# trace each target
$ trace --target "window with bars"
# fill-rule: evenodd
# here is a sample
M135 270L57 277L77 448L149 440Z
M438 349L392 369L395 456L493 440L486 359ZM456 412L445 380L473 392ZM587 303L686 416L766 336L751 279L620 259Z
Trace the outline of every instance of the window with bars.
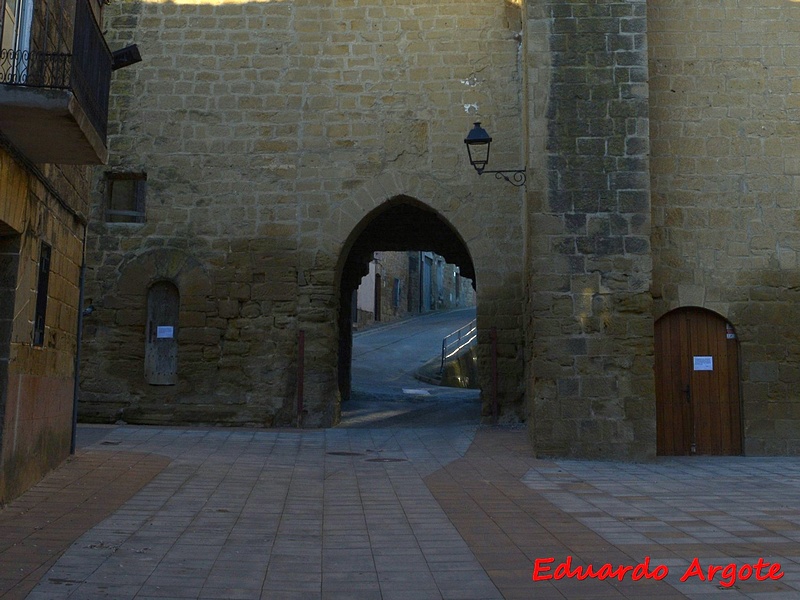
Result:
M107 186L106 223L145 223L146 183L147 177L146 173L124 173L112 172L106 174Z
M44 340L49 280L51 257L51 246L43 241L41 245L37 283L37 291L34 324L33 346L44 346Z

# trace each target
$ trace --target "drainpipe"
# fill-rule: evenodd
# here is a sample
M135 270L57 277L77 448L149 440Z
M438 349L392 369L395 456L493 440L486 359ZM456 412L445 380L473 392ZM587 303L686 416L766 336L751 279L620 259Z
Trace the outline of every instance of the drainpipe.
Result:
M418 277L419 287L418 294L419 302L417 314L422 314L423 310L424 279L423 272L423 252L419 250L418 255Z
M80 383L79 379L80 373L81 350L84 309L83 310L85 279L86 262L85 258L87 230L87 226L84 224L84 230L82 254L82 261L80 271L78 314L76 338L76 346L74 372L73 403L72 423L70 449L70 454L74 455L76 451L78 412L78 406Z
M300 329L298 337L298 354L297 377L297 411L296 424L297 428L303 428L304 403L304 382L305 376L304 372L305 354L305 331Z
M490 335L491 341L491 366L492 388L492 412L493 424L497 424L499 415L498 390L498 374L497 361L498 347L497 328L492 326Z

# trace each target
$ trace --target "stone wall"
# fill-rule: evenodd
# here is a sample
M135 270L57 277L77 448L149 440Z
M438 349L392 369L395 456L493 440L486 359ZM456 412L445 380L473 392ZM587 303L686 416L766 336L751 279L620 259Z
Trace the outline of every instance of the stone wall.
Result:
M678 307L699 306L723 315L734 326L740 343L745 454L797 454L800 450L800 345L798 304L800 228L797 216L797 194L800 171L800 86L800 56L796 28L800 13L800 5L793 2L757 2L738 0L710 3L689 3L666 0L649 1L652 158L654 287L656 317Z
M0 208L0 357L0 503L16 496L38 480L67 456L70 448L80 275L83 248L84 218L79 209L85 208L88 189L88 170L81 167L34 166L26 164L6 148L0 148L0 188L4 196ZM34 316L37 300L37 280L42 241L52 246L43 344L34 345Z
M472 281L468 278L460 276L458 265L447 263L443 266L443 286L439 308L444 309L449 309L461 307L475 306L475 295L472 285Z
M503 410L512 421L526 417L522 396L522 238L520 190L486 177L480 179L467 164L463 140L473 120L481 119L495 137L492 162L517 166L522 160L521 118L520 9L513 4L487 0L472 3L404 0L396 3L295 0L282 2L116 2L106 10L111 47L138 43L144 62L116 73L111 94L110 170L147 172L147 215L145 224L107 224L103 221L104 175L98 172L90 241L87 292L97 310L86 327L81 412L84 419L272 425L293 422L300 331L305 335L305 403L308 425L330 425L337 416L340 291L350 246L382 208L401 199L431 210L449 224L473 261L478 282L478 310L484 368L488 368L489 327L497 323L500 338ZM179 383L175 386L147 386L142 375L148 286L161 278L176 282L182 298L178 339ZM412 227L407 227L408 250L428 242ZM186 273L195 287L184 290Z
M307 425L335 423L340 392L347 395L350 294L375 250L434 250L476 277L481 380L488 381L490 329L497 327L502 410L507 420L530 419L531 438L538 454L636 459L656 454L654 320L678 307L697 306L717 312L733 323L740 342L745 451L751 455L800 452L796 315L798 229L792 204L800 171L794 134L799 59L793 30L800 4L793 2L638 0L415 1L153 2L114 2L107 15L113 47L138 43L146 60L115 75L111 130L112 170L147 172L147 218L145 224L104 224L102 173L97 179L91 244L89 294L98 310L87 330L83 416L95 420L181 421L273 425L294 421L299 333L304 332ZM142 379L147 287L162 278L180 286L179 385L153 388ZM462 142L472 122L480 120L494 138L489 169L527 168L528 184L522 190L470 170Z
M528 0L526 15L528 113L530 133L529 160L535 174L527 192L528 283L527 359L533 442L539 454L627 458L641 458L655 455L655 419L653 369L653 327L650 288L651 281L646 6L645 1Z
M409 275L408 271L409 263L407 253L393 252L384 252L379 255L379 264L382 268L381 283L383 287L380 297L381 301L381 319L385 321L396 320L409 314L408 305L408 287ZM399 294L395 291L396 279L399 286Z
M381 304L379 310L380 322L389 322L399 320L417 311L409 310L409 256L407 252L375 252L375 260L370 263L370 272L362 279L358 289L358 321L353 325L360 330L375 323L375 296L376 274L380 275L381 290L379 296ZM399 280L400 293L399 298L395 298L395 280Z

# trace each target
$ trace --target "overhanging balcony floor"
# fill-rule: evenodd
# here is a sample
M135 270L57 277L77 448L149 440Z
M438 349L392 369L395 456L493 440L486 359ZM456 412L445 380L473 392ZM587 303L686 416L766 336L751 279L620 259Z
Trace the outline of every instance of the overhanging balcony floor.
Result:
M72 164L105 164L109 158L105 141L98 133L72 92L68 90L38 88L4 84L0 84L0 131L21 151L35 163Z

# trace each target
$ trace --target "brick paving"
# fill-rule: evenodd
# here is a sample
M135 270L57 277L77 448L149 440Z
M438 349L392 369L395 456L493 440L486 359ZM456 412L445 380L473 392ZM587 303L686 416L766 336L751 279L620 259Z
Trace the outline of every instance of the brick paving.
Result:
M693 600L741 598L780 600L800 597L800 460L783 458L721 458L663 459L647 464L577 461L542 461L531 456L524 430L470 427L318 430L313 431L122 427L81 429L96 434L86 449L0 513L0 597L56 600L201 598L216 599L482 600L534 598ZM536 559L554 558L553 567L569 555L576 565L636 565L649 555L653 565L665 565L670 572L664 581L605 580L568 578L531 581ZM695 556L705 564L779 562L785 575L781 580L741 581L724 588L718 574L715 581L678 581Z
M69 458L62 466L47 476L35 487L0 511L0 599L24 599L61 555L75 540L114 512L162 470L170 462L166 458L151 454L89 450Z

